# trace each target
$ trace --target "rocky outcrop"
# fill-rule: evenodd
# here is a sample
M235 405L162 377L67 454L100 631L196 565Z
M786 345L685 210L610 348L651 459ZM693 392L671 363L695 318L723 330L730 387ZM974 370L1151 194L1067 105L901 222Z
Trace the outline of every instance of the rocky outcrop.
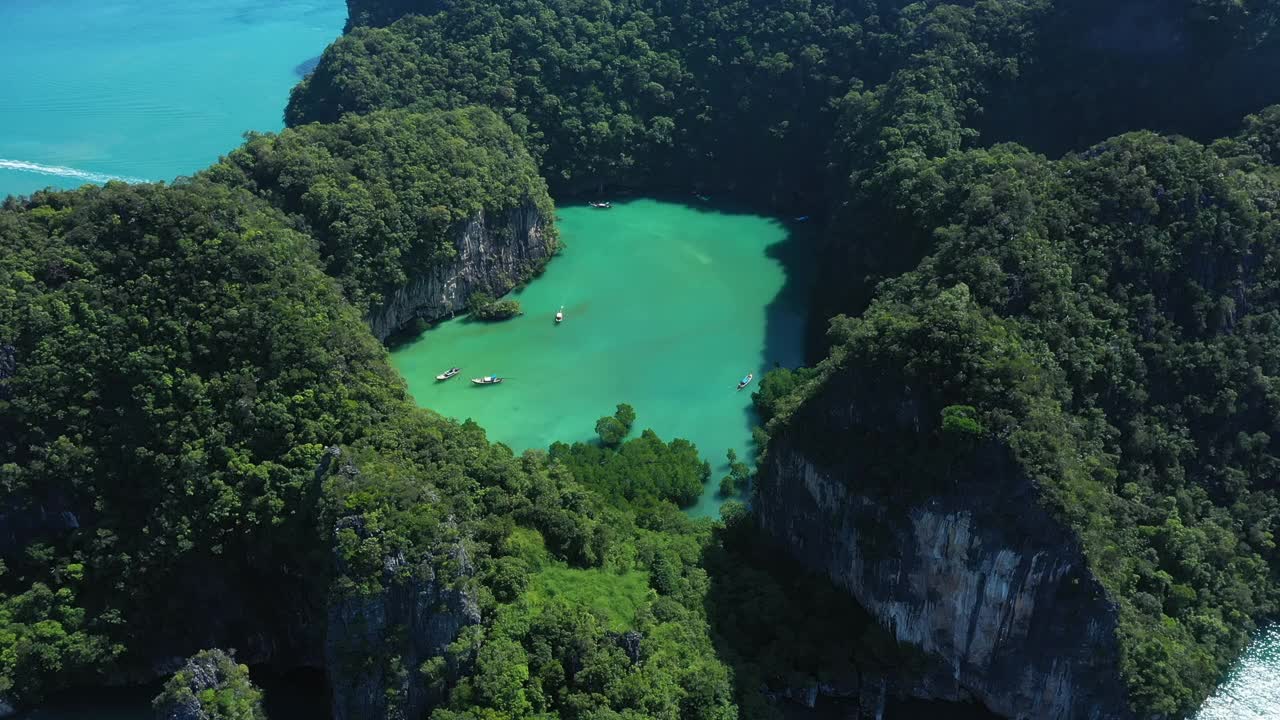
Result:
M462 311L472 292L483 291L499 296L530 277L546 264L555 249L555 241L547 230L551 219L544 216L531 201L495 217L483 211L457 227L454 234L457 254L452 262L433 268L429 273L411 279L408 284L392 293L381 306L370 313L366 319L375 336L383 341L415 319L438 320Z
M910 400L868 407L859 401L882 388L860 392L849 378L836 381L775 433L761 472L756 507L762 527L802 563L826 575L849 592L898 639L926 650L950 668L956 688L935 688L941 700L969 694L1004 717L1043 720L1096 720L1132 717L1118 670L1115 609L1087 568L1075 537L1042 507L1035 489L1003 447L993 442L975 451L963 467L951 469L946 482L921 493L918 478L869 479L868 468L886 457L850 457L848 452L821 453L812 437L837 446L841 437L887 436L915 431L926 411Z
M247 667L237 664L233 656L221 650L210 650L200 652L185 662L166 683L154 702L156 720L265 720L261 706L261 693L250 681Z
M325 664L330 683L333 720L363 720L367 718L423 718L442 697L441 678L427 678L421 668L428 661L445 655L446 647L456 639L464 627L480 623L480 609L469 583L474 570L465 545L459 540L427 552L425 559L410 561L402 550L386 552L375 588L359 570L348 567L339 552L334 566L338 579L326 615ZM335 543L343 533L352 533L363 543L381 544L380 531L371 527L364 516L355 515L338 520L335 527ZM451 581L438 575L433 559L444 559L451 568ZM349 463L336 472L359 473ZM332 450L322 469L339 456Z

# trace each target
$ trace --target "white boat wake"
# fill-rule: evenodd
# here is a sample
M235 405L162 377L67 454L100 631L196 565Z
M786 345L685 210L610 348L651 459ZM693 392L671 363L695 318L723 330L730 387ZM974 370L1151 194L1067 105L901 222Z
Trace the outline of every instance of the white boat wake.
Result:
M119 176L76 169L68 167L45 165L26 161L12 160L0 158L0 169L14 170L83 180L87 182L103 183L114 180L135 183L150 182L144 179L124 176Z

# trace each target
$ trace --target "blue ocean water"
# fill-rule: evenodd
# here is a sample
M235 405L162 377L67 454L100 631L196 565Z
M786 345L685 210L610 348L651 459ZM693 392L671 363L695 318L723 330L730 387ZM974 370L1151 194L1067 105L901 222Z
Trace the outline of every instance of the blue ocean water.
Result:
M114 177L165 181L201 169L238 144L245 130L279 130L289 89L299 80L299 67L316 56L340 33L347 14L344 0L1 0L0 9L0 196L29 193L46 186L73 187Z

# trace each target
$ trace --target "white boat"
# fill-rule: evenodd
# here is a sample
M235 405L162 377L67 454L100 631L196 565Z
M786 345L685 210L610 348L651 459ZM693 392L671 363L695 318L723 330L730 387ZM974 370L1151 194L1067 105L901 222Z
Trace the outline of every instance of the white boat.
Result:
M737 386L737 390L741 390L751 383L755 375L749 373L741 380Z
M555 323L558 324L562 322L564 317L563 305L555 315Z
M436 376L436 381L444 381L452 378L459 374L462 368L454 367L447 371Z
M594 208L601 209L611 209L611 203L607 201L603 202L589 202L589 205Z
M473 378L472 382L477 385L485 385L500 384L505 379L498 376L491 376L485 376L481 378Z

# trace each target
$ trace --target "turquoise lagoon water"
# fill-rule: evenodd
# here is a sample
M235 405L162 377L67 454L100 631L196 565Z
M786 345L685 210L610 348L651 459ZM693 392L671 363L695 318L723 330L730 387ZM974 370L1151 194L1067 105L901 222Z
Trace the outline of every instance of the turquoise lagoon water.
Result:
M298 67L320 54L326 45L340 34L347 12L341 0L5 0L0 6L0 196L24 194L49 186L68 188L115 177L163 181L201 169L238 144L245 130L279 130L289 89L299 80Z
M751 372L758 378L776 363L790 368L801 364L807 293L801 263L783 258L809 255L799 234L808 227L720 206L641 199L614 204L612 211L575 206L560 209L558 223L565 248L542 276L514 295L527 314L502 323L480 323L461 318L445 322L395 350L391 357L418 403L450 417L475 419L491 437L518 451L592 438L596 420L623 401L635 406L638 428L652 428L665 440L680 437L693 441L713 467L713 475L694 514L716 515L720 503L716 495L719 480L727 471L726 450L732 448L747 462L754 456L750 389L735 391L739 379ZM474 387L468 379L489 373L511 378L500 386ZM464 369L461 377L439 384L434 376L454 365ZM556 326L553 315L563 305L566 321Z

